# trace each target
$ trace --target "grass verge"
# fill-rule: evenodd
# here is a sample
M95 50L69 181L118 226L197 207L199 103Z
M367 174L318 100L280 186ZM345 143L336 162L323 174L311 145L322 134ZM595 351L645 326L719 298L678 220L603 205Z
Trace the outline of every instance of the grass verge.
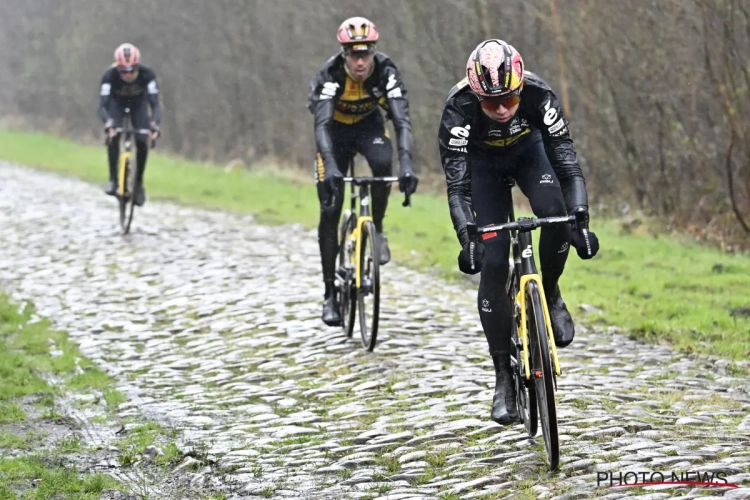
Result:
M750 351L750 260L747 256L728 254L696 244L687 239L651 232L646 224L634 230L618 221L593 218L592 228L599 236L602 248L598 256L590 261L581 261L572 253L560 286L576 320L623 327L637 336L656 342L667 342L684 351L699 351L733 359L746 359ZM255 215L260 223L298 222L310 229L317 224L318 203L311 180L270 165L259 165L250 170L226 172L214 166L166 156L157 152L150 157L146 180L149 196L153 199L170 200L182 203ZM400 205L400 193L394 192L385 224L395 261L414 267L436 269L449 279L463 279L456 269L456 257L459 249L453 231L444 194L418 193L413 199L413 207L404 210ZM0 130L0 158L102 184L106 180L105 151L102 147L85 146L49 135ZM582 304L593 306L586 314L577 307Z
M36 319L32 307L13 305L5 295L0 295L0 499L39 499L64 498L99 499L104 490L119 487L113 479L102 474L83 473L70 463L69 455L82 451L78 439L67 435L69 428L46 421L43 412L49 412L56 395L66 388L75 388L80 390L101 389L111 382L108 377L85 360L63 334L52 330L47 322ZM58 386L47 382L48 377L61 381Z

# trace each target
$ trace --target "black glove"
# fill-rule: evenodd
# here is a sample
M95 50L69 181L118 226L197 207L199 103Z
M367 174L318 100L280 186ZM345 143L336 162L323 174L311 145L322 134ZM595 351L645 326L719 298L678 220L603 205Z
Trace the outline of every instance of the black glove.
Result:
M155 122L151 122L150 125L150 131L154 133L154 138L159 137L160 135L160 130L159 125Z
M333 204L334 195L341 191L341 187L343 186L343 175L334 164L325 168L325 172L323 182L328 195L327 205L329 206Z
M399 184L399 190L408 195L410 195L417 191L418 179L413 170L411 164L411 159L405 158L400 161Z
M484 258L484 245L477 241L472 241L463 247L458 257L458 262L459 268L463 273L472 275L481 271L483 256Z
M573 211L576 218L576 227L571 230L571 243L576 249L578 254L581 259L591 259L598 253L599 247L598 237L588 229L589 223L589 217L588 210L582 206Z
M107 119L104 125L104 129L106 133L110 133L111 130L115 128L114 120L112 118L108 118L110 119Z

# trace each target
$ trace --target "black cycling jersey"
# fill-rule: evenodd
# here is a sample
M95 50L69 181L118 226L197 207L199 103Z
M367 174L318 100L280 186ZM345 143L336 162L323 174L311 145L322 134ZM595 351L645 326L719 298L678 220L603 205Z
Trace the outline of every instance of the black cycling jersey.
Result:
M151 106L151 115L150 120L158 124L162 115L159 101L159 90L155 73L152 69L139 64L137 77L131 82L124 81L120 76L115 66L110 67L104 74L101 80L99 115L103 121L119 118L111 113L112 107L122 108L137 102L146 99ZM137 108L142 109L142 105Z
M505 123L494 121L482 111L479 99L470 88L466 78L453 87L444 106L438 136L442 164L446 178L451 218L462 246L468 241L465 228L466 223L474 220L472 208L471 173L467 159L473 152L502 157L524 148L540 132L546 154L563 191L568 212L588 205L585 183L570 134L567 121L556 96L548 84L534 73L524 72L524 83L519 106L514 118Z
M402 81L397 67L387 55L377 52L374 58L374 65L371 75L362 82L358 82L350 77L346 68L343 52L331 57L311 81L308 108L315 118L315 137L318 152L322 158L324 169L336 167L331 129L333 123L355 124L371 114L377 112L378 106L384 109L387 117L393 121L395 130L400 164L410 163L412 138L406 89ZM343 166L338 167L343 170Z

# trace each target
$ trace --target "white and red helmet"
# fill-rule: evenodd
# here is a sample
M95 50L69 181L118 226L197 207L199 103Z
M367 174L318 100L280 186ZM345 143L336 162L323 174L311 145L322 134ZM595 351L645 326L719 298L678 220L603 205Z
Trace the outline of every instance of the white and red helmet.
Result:
M374 23L363 17L353 17L344 21L340 26L337 33L337 41L348 49L356 51L372 50L372 46L379 40L379 33L377 28Z
M140 63L140 50L132 44L128 43L124 43L117 47L114 53L114 60L117 66L122 69L131 70Z
M499 39L490 39L479 44L471 54L467 62L466 71L471 89L481 98L510 96L519 94L524 80L524 65L521 56L514 47Z

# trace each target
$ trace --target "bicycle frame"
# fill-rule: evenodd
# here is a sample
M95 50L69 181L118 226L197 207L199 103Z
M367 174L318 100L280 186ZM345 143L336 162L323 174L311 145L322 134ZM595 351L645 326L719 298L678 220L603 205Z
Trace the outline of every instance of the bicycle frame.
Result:
M124 113L123 122L123 130L118 132L122 133L122 147L121 147L118 165L118 194L122 197L124 197L126 188L125 183L125 166L132 155L131 147L132 135L132 129L130 123L130 112L129 108L126 108Z
M126 163L132 156L132 143L135 134L141 134L145 135L151 132L147 129L140 129L136 130L132 129L130 108L125 107L123 117L123 127L115 129L121 136L121 146L118 161L118 193L121 197L125 197L125 167ZM155 146L155 141L152 140L151 148ZM131 166L136 167L131 161Z
M355 177L349 178L352 183L352 192L350 197L351 209L352 213L358 211L357 222L351 236L355 242L355 250L353 255L355 272L355 285L359 290L361 283L361 239L360 237L363 225L367 222L373 220L370 214L369 197L369 185L366 183L358 183ZM358 193L355 194L354 185L358 185ZM357 199L359 199L359 207L357 211Z
M553 364L556 375L561 375L559 362L551 324L551 319L541 278L537 270L534 258L531 231L540 227L564 223L575 223L575 216L552 217L541 219L523 218L516 220L511 206L510 215L511 222L479 228L474 227L473 231L483 234L507 231L511 232L511 245L513 260L514 273L510 274L506 287L506 293L510 294L513 282L513 275L519 279L519 290L515 298L516 307L520 308L520 323L518 332L523 348L523 361L526 379L531 380L531 373L529 359L525 287L531 282L536 282L540 293L545 322Z
M529 282L536 282L540 294L546 329L555 372L559 376L561 374L551 323L545 292L542 284L541 277L537 271L533 255L532 242L530 230L518 232L517 236L513 239L514 249L513 253L516 270L516 276L519 276L519 291L516 297L516 301L520 308L520 322L519 333L523 346L523 361L527 380L531 379L528 346L526 295L525 291ZM520 251L523 246L524 250Z
M355 269L355 284L358 290L361 285L361 238L362 226L369 221L373 220L370 211L370 194L369 185L374 182L394 182L398 181L398 177L354 177L354 163L352 159L350 168L352 177L344 177L344 182L349 182L352 186L350 198L350 209L352 213L358 213L356 226L352 232L351 237L355 242L355 250L352 256L354 260L353 264ZM354 186L358 187L358 192L355 192ZM359 207L357 210L357 203Z

